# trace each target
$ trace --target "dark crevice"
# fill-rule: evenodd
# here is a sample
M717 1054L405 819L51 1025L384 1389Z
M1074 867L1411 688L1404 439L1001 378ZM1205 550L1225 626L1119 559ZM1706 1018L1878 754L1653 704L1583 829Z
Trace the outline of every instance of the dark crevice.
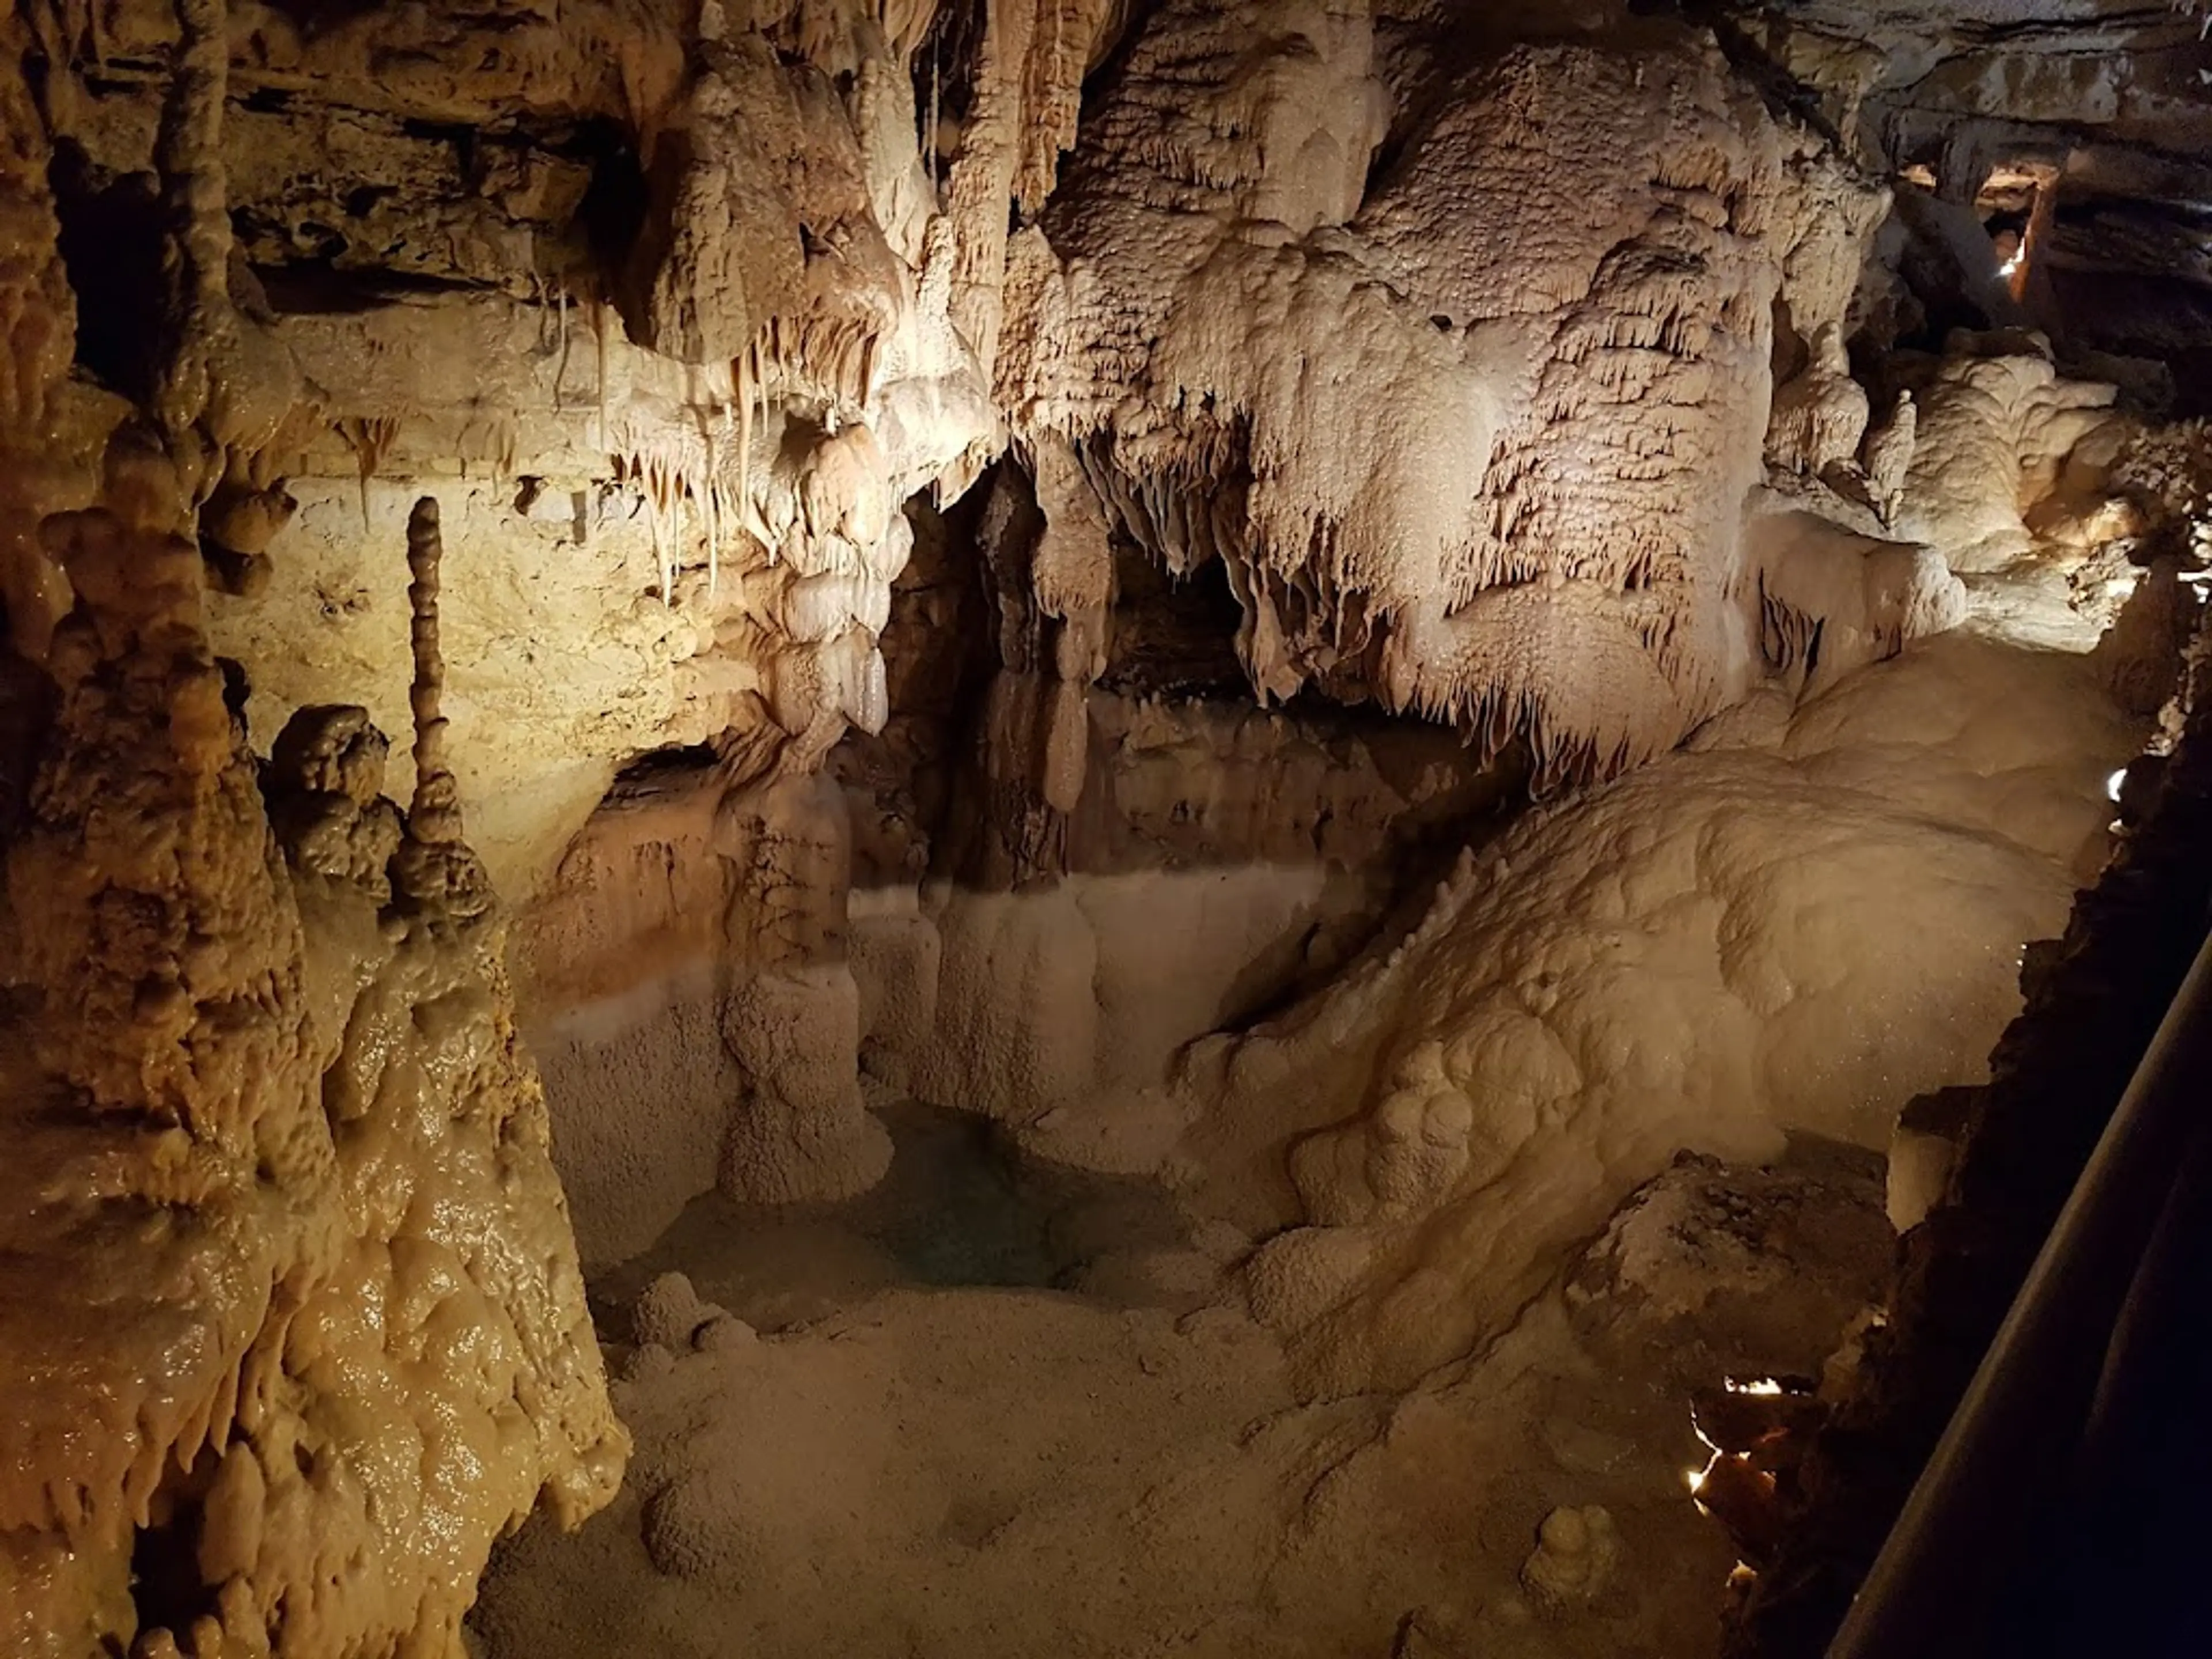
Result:
M198 1564L201 1508L218 1462L216 1453L204 1450L189 1474L172 1468L149 1504L150 1521L133 1534L130 1568L131 1595L141 1634L156 1628L188 1633L198 1619L215 1613L213 1595L204 1582Z
M607 801L653 796L672 784L680 787L717 765L716 753L704 744L669 747L649 751L631 760L619 769L606 794Z
M931 153L933 137L926 130L933 106L941 118L963 123L971 111L989 10L984 0L956 0L939 9L912 59L915 106L922 153ZM940 152L938 156L940 173L951 158Z
M76 360L79 367L108 387L141 400L150 395L166 295L162 279L164 214L151 173L111 174L92 164L79 146L66 141L57 145L48 170L59 223L59 248L70 285L77 298Z
M252 268L272 312L277 315L344 315L372 311L407 298L482 289L483 284L396 270L340 269L332 255L280 264L255 264Z
M284 17L306 41L325 35L380 9L381 0L269 0L270 9Z
M1243 615L1221 562L1212 559L1180 580L1134 547L1117 549L1115 605L1103 689L1127 696L1214 697L1243 701L1250 696L1249 683L1236 647Z
M1117 35L1085 77L1081 94L1081 107L1084 118L1091 117L1101 96L1121 82L1132 55L1158 8L1158 0L1123 0Z
M578 211L578 225L593 267L603 273L620 270L628 261L647 221L649 191L645 169L631 135L614 122L593 120L577 127L562 155L589 164L592 178Z
M1771 115L1784 122L1795 122L1816 134L1842 156L1853 154L1852 147L1826 115L1820 92L1796 77L1743 30L1728 8L1711 0L1656 0L1651 3L1632 5L1632 10L1676 11L1692 23L1710 30L1732 67L1756 91Z

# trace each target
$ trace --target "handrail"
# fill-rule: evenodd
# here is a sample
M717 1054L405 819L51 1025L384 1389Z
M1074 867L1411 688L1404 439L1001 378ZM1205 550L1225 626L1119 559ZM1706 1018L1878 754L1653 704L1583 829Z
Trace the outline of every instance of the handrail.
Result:
M2108 1345L2192 1133L2208 1120L2198 1109L2212 1097L2212 936L2208 936L1826 1652L1829 1659L1906 1659L1974 1653L1973 1632L1985 1629L1998 1573L2023 1559L2018 1547L2038 1507L2034 1499L2062 1485L2093 1400Z

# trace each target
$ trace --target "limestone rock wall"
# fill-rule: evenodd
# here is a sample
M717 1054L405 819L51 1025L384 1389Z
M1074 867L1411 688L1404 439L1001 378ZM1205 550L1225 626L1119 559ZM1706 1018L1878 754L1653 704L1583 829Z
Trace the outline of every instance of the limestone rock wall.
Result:
M2207 185L2203 158L2212 125L2203 76L2212 63L2200 9L2025 0L1993 9L1941 0L1898 0L1881 5L1726 6L1723 33L1735 58L1784 101L1827 126L1847 149L1896 179L1914 236L1955 245L1939 259L1959 262L1976 316L1953 315L1937 325L2035 324L2057 341L2072 365L2098 379L2126 378L2153 400L2202 414L2201 373L2212 298L2191 225ZM2000 222L2021 234L2025 257L2000 279L1987 252L1988 226Z

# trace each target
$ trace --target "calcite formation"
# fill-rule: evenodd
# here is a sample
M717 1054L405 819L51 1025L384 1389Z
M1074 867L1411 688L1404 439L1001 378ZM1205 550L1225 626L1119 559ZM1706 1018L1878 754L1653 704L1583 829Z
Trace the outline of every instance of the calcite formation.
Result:
M2033 47L1993 48L1934 4L1729 16L1715 38L1584 6L1547 32L1509 16L1456 23L1398 5L1113 8L1093 0L1029 0L976 15L926 4L714 4L692 15L600 2L483 16L376 9L315 21L241 7L217 52L210 14L121 3L40 18L71 242L103 302L129 300L128 270L93 270L89 249L194 201L189 380L223 392L222 471L199 514L217 579L250 601L216 606L216 638L251 668L256 740L399 658L400 617L361 574L348 508L402 520L412 478L463 471L447 507L483 576L455 593L457 772L491 872L519 893L536 884L629 754L740 730L804 772L848 729L886 717L879 627L904 548L894 503L919 488L953 497L1012 433L1054 526L1036 576L1045 613L1080 635L1121 533L1184 572L1219 555L1242 592L1247 669L1268 696L1309 685L1534 742L1545 781L1607 773L1663 749L1763 667L1759 561L1739 522L1765 442L1790 469L1851 471L1854 384L1836 356L1895 270L1859 276L1887 197L1876 177L1922 166L1939 119L1961 134L1928 174L1948 210L1994 177L2062 178L2101 194L2162 188L2116 137L2058 170L2006 149L2049 149L2057 118L2181 143L2191 116L2176 94L2187 26L2126 20L2127 66L2041 56L2089 37L2063 8L2035 6ZM1798 78L1787 97L1741 69L1754 49ZM311 629L331 647L306 662L289 643ZM208 240L227 209L238 258ZM196 184L147 198L149 173Z
M908 546L896 503L919 489L953 498L1012 434L1048 522L1030 580L1055 642L1055 753L1068 776L1117 534L1185 574L1219 556L1240 595L1247 672L1266 696L1310 686L1462 725L1489 750L1528 737L1545 783L1613 771L1666 748L1759 671L1757 562L1741 530L1776 383L1814 355L1835 396L1834 350L1884 194L1814 133L1776 121L1711 48L1678 29L1620 44L1600 33L1473 55L1358 7L1118 9L1054 0L988 10L976 29L932 8L710 7L692 31L651 13L593 6L485 33L464 21L368 13L306 33L267 19L234 66L227 181L260 300L239 290L237 338L296 363L298 421L246 451L202 519L255 597L216 609L216 639L249 666L263 742L294 708L344 698L341 673L389 672L404 628L359 571L357 515L404 517L407 478L462 469L447 501L464 556L485 568L447 606L459 656L455 767L493 875L520 893L541 882L623 757L659 744L727 738L803 774L846 732L888 717L880 628ZM143 68L127 67L77 94L83 196L110 204L153 155ZM159 59L167 33L131 8L99 40L130 66ZM1104 64L1093 114L1078 130L1076 88ZM289 643L311 629L331 647L307 662ZM280 165L304 132L321 145L314 160ZM465 118L481 141L436 136Z
M1593 1601L1604 1591L1618 1567L1619 1548L1612 1516L1602 1506L1592 1505L1582 1509L1563 1508L1553 1510L1541 1524L1537 1546L1522 1569L1522 1583L1531 1597L1548 1610L1563 1613Z
M2042 352L1961 339L1941 359L1917 397L1916 438L1894 513L1898 531L1942 547L1954 570L1972 573L1999 568L2029 554L2034 540L2023 519L2024 511L2050 493L2065 459L2100 428L2112 428L2112 387L2065 380Z
M572 1525L611 1493L628 1442L608 1412L535 1078L516 1044L498 915L453 868L468 864L455 819L430 805L435 774L406 819L380 798L381 744L355 709L302 717L260 780L202 629L199 551L160 521L161 463L109 479L110 506L46 520L46 538L78 598L49 653L61 703L8 865L9 931L21 947L7 1049L13 1130L5 1199L7 1467L0 1488L9 1617L33 1651L80 1652L106 1642L148 1654L449 1650L492 1539L544 1504Z
M1814 339L1811 358L1796 376L1777 389L1766 439L1768 465L1818 477L1855 463L1869 422L1868 394L1852 377L1841 323L1832 321L1823 325Z
M1296 1083L1311 1133L1293 1145L1290 1165L1305 1223L1268 1241L1249 1272L1255 1312L1287 1334L1312 1386L1328 1391L1405 1382L1497 1334L1549 1275L1559 1253L1684 1145L1736 1159L1772 1157L1787 1129L1886 1147L1897 1110L1917 1090L1972 1076L2014 1010L2020 944L2059 925L2071 890L2100 855L2106 811L2100 770L2130 744L2129 726L2095 695L2088 665L1959 639L1857 677L1791 716L1771 704L1557 816L1524 820L1443 884L1420 926L1304 1006L1251 1032L1210 1039L1194 1052L1187 1083L1231 1120ZM2031 707L2041 743L2031 752L2014 748L2013 721Z
M2103 854L2106 780L2160 703L2205 562L2206 437L2138 414L2187 401L2206 325L2200 34L2179 9L1946 3L1461 8L1410 0L578 0L310 8L240 0L37 0L0 22L0 1648L58 1659L450 1655L493 1540L541 1508L568 1524L610 1502L624 1462L579 1269L639 1252L698 1194L767 1206L853 1199L882 1180L891 1142L870 1104L903 1096L983 1115L1056 1161L1175 1182L1228 1218L1189 1282L1237 1279L1310 1395L1401 1384L1497 1335L1620 1199L1685 1145L1758 1158L1787 1130L1885 1145L1905 1098L1969 1081L2014 1005L2014 963ZM659 1402L641 1534L659 1574L690 1586L814 1559L715 1476L753 1458ZM738 1322L667 1280L639 1311L631 1376L699 1392L785 1367ZM1563 1622L1589 1615L1616 1575L1607 1508L1559 1500L1517 1592ZM2075 661L1939 635L2015 624L2033 601ZM1080 1316L1041 1298L1006 1328L1074 1333Z
M228 47L222 9L188 3L155 151L172 238L164 299L142 410L67 379L73 320L51 198L46 120L21 77L32 49L18 21L5 34L11 190L8 592L10 643L30 678L9 682L10 709L32 715L6 807L6 1019L0 1024L9 1154L0 1189L0 1389L8 1403L0 1486L0 1632L12 1653L312 1654L452 1651L492 1540L542 1505L572 1526L612 1494L629 1443L609 1411L535 1076L516 1042L501 917L473 871L439 746L435 502L421 507L414 548L418 782L411 816L381 798L384 742L357 708L307 711L258 763L239 715L246 684L210 650L198 507L223 501L282 418L295 382L254 378L250 323L231 303L219 139Z
M403 520L412 495L382 481L440 477L466 556L498 575L463 587L448 610L472 694L456 702L457 772L495 876L519 890L535 884L628 754L744 726L807 771L845 729L885 718L877 633L906 548L896 504L920 489L959 492L997 447L986 320L999 310L1009 191L1041 200L1107 20L1060 4L1011 8L985 32L983 67L950 64L973 139L943 158L916 103L933 8L713 7L695 21L624 4L478 20L369 12L309 29L254 10L233 64L210 56L191 112L162 115L164 60L189 44L159 8L114 7L88 27L57 22L48 50L66 126L70 209L122 234L143 179L188 132L215 164L194 200L240 232L235 258L194 256L205 381L252 405L225 431L225 476L201 511L225 587L252 600L215 609L217 641L254 670L253 726L265 744L294 708L343 699L346 675L388 677L405 629L356 556L372 524ZM552 677L520 635L588 669ZM290 643L311 629L331 647L304 661ZM116 276L79 273L120 302ZM118 374L147 354L123 341Z
M1662 750L1742 687L1756 655L1741 619L1753 573L1740 527L1768 423L1771 357L1801 338L1818 346L1813 368L1782 395L1775 441L1809 470L1855 456L1866 415L1814 413L1857 391L1839 363L1842 290L1784 281L1799 246L1815 239L1844 267L1876 217L1880 193L1814 167L1711 52L1682 41L1656 52L1580 43L1514 48L1468 67L1395 142L1390 165L1370 179L1391 113L1366 17L1334 9L1165 7L1147 24L1079 148L1069 183L1013 256L1018 318L999 368L1001 395L1038 453L1039 483L1079 464L1124 531L1181 571L1224 559L1246 611L1240 647L1257 690L1285 696L1307 683L1462 724L1491 750L1527 736L1543 781L1607 775Z

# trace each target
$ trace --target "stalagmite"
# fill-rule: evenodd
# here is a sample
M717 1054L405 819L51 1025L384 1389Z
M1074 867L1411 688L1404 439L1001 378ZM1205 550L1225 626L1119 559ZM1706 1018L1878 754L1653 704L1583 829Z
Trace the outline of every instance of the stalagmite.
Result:
M214 382L223 332L231 321L228 276L231 238L226 197L222 141L229 59L226 0L172 0L179 36L172 85L165 100L155 146L174 260L168 325L173 331L155 397L156 410L171 434L182 434L200 419L220 389Z
M437 498L425 495L412 507L407 525L410 652L413 671L408 699L413 722L415 781L404 837L393 861L394 883L413 902L461 918L479 915L493 903L489 878L465 838L459 787L446 751L447 724L441 708L446 668L440 644L438 607L443 547Z
M415 784L408 816L410 834L426 844L459 844L463 834L457 784L445 753L447 723L441 711L446 665L440 647L438 606L443 550L437 498L425 495L415 504L407 524L407 560L410 576L410 647L414 672L409 696L414 726Z
M1866 437L1864 464L1869 495L1885 525L1894 521L1916 448L1917 412L1911 391L1900 391L1885 421L1870 429Z
M1822 326L1811 343L1811 358L1797 377L1777 390L1765 446L1770 465L1819 478L1832 467L1855 463L1869 421L1866 392L1852 379L1841 325L1831 323Z
M12 1091L48 1103L10 1177L0 1339L9 1420L0 1485L0 1608L73 1651L244 1650L299 1659L390 1647L449 1648L493 1537L544 1499L571 1523L611 1496L625 1442L607 1412L544 1139L543 1095L515 1048L496 927L450 878L434 890L419 879L427 859L466 860L438 747L434 515L417 515L419 824L392 859L420 907L438 904L444 937L379 927L390 808L378 810L380 744L350 744L343 717L286 750L265 802L203 633L197 549L103 507L54 520L51 531L80 596L58 641L65 705L44 751L35 819L8 848L8 924L31 948L15 980L30 1022L0 1028ZM112 468L106 491L122 510L157 506L167 465L143 458ZM101 920L125 895L148 926L126 940ZM448 1328L484 1332L466 1366L448 1364ZM171 1588L134 1607L133 1569Z

